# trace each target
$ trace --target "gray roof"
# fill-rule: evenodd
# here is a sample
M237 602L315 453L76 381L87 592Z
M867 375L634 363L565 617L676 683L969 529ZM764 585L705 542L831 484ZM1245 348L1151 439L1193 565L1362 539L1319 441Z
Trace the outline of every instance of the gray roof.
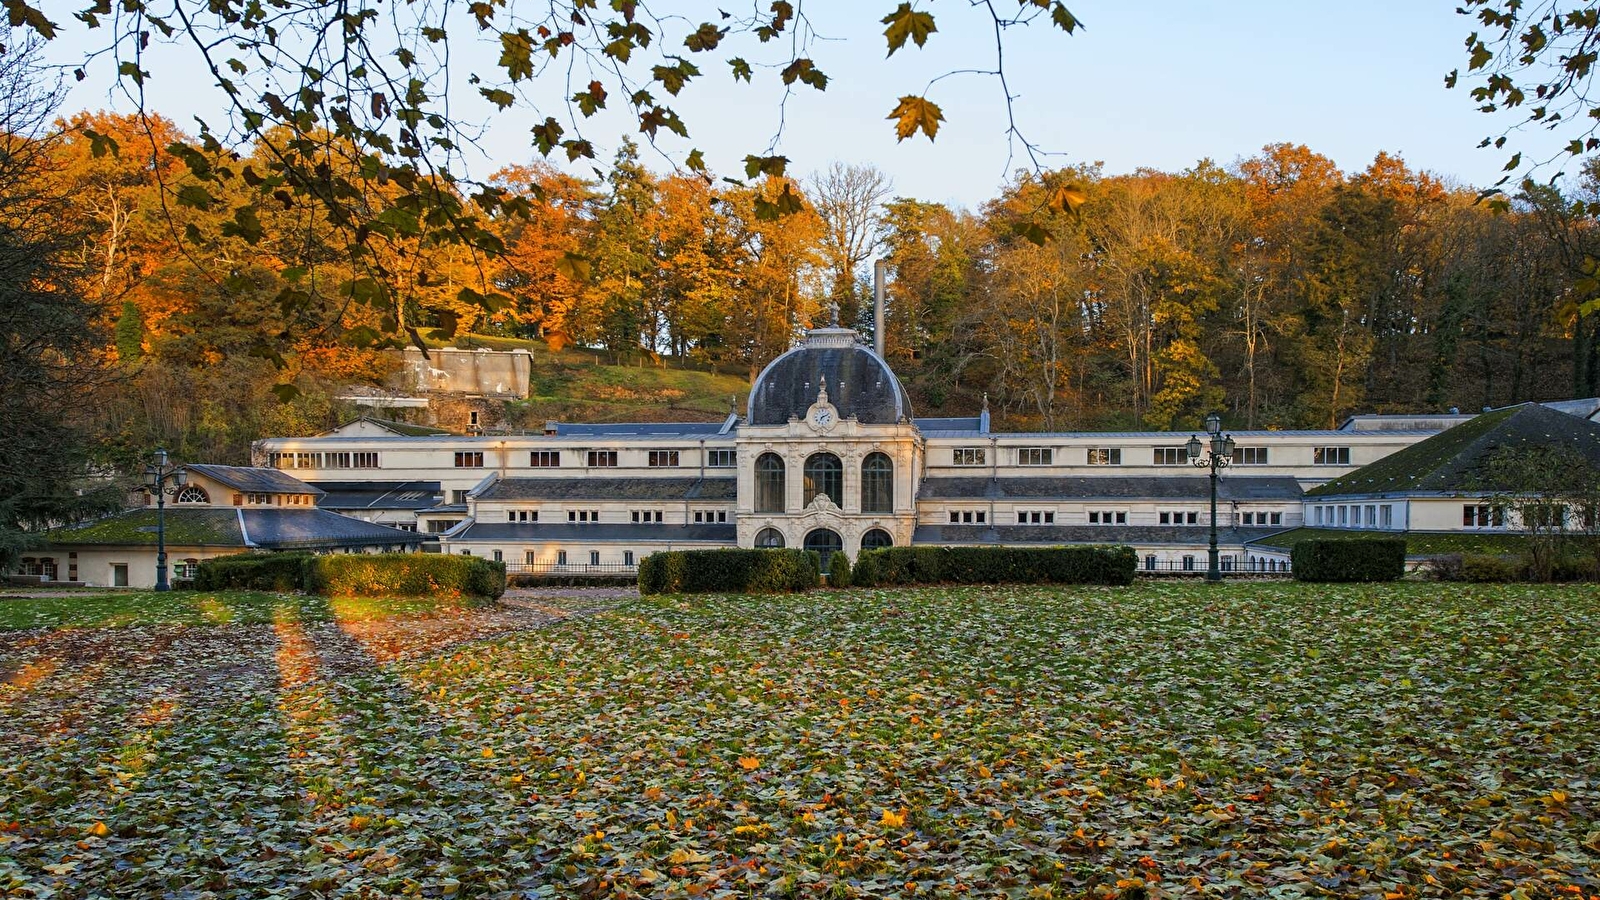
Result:
M510 500L675 500L730 501L736 499L736 480L732 478L684 478L618 477L576 478L552 477L515 477L498 479L476 495L479 500L503 501Z
M537 543L554 541L606 543L677 542L704 542L732 544L736 542L736 526L731 524L649 525L620 523L616 524L519 523L475 522L458 534L451 537L452 541L480 541Z
M1131 499L1182 500L1209 500L1208 476L1195 474L1168 476L1126 476L1000 477L945 477L924 479L920 485L919 499L982 500L1033 499L1068 500ZM1291 476L1224 476L1219 483L1219 501L1298 501L1303 493L1299 482Z
M596 423L590 424L556 423L557 434L563 436L591 435L596 436L629 435L683 436L696 438L720 434L723 428L723 421L714 422L670 423Z
M921 417L914 419L914 424L922 431L980 432L982 428L982 417L974 416L972 417Z
M1209 543L1209 526L1000 525L918 525L913 534L914 544L1121 544L1203 546ZM1229 528L1219 528L1219 544L1238 545L1284 531L1280 528Z
M437 481L386 481L364 482L337 481L314 483L324 492L317 502L319 508L338 510L412 510L432 507L441 494L441 484Z
M422 539L418 534L371 523L319 509L244 509L239 510L246 537L253 545L268 549L302 549L378 545L418 545Z
M260 467L242 467L205 464L188 464L186 469L241 491L248 492L305 494L322 494L318 488L276 469Z
M825 384L829 400L842 419L854 418L864 424L894 424L913 415L909 398L890 367L870 349L855 342L854 332L844 329L817 329L809 334L806 343L774 359L758 376L749 395L747 424L757 426L783 425L791 418L803 418Z

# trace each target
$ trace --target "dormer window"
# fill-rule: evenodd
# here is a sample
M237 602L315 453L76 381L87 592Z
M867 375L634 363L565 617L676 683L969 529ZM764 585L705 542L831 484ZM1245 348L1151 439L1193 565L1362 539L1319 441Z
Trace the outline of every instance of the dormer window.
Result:
M197 484L187 484L179 491L175 499L178 504L206 504L210 502L207 492Z

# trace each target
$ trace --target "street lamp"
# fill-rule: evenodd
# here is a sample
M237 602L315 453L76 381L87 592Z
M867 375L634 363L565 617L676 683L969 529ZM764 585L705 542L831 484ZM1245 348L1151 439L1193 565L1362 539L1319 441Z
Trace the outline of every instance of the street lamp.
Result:
M1195 467L1209 469L1210 485L1210 527L1208 557L1207 581L1216 582L1221 580L1219 561L1217 511L1217 499L1220 470L1231 464L1235 445L1234 438L1222 432L1220 416L1214 413L1206 417L1204 425L1210 441L1204 442L1193 434L1187 444L1188 456Z
M144 489L155 496L158 514L157 531L157 558L155 592L170 591L164 529L164 517L165 495L175 494L187 483L187 473L183 468L170 466L168 454L164 449L157 449L153 456L153 464L146 467Z

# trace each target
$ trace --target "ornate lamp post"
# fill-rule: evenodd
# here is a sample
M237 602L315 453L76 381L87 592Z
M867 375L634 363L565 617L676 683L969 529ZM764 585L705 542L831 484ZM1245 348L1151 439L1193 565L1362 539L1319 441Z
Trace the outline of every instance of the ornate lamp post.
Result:
M157 558L155 591L161 592L170 591L164 529L164 507L166 494L176 494L187 482L187 473L183 468L170 466L167 450L159 449L154 453L152 465L146 467L144 488L155 496L158 514L157 531Z
M1209 439L1206 443L1193 434L1187 445L1188 456L1195 467L1209 469L1210 485L1210 528L1206 581L1217 582L1221 580L1218 545L1217 499L1220 470L1231 464L1235 443L1232 437L1222 432L1220 416L1214 413L1206 417L1205 426Z

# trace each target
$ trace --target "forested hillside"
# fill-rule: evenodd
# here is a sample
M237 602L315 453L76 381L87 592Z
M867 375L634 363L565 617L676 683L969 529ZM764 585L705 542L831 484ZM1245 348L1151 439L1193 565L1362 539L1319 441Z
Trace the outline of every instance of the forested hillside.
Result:
M871 260L888 260L887 349L925 415L975 411L984 396L1007 425L1020 428L1191 427L1206 410L1224 409L1231 427L1329 426L1353 411L1435 410L1599 393L1593 318L1578 315L1586 255L1600 253L1600 234L1572 205L1594 186L1525 187L1504 215L1476 202L1474 189L1444 183L1386 154L1348 174L1309 148L1282 143L1225 166L1203 160L1187 171L1108 175L1092 167L1022 175L980 209L959 209L894 194L891 173L842 165L795 182L765 176L740 184L650 170L626 144L603 182L584 181L543 165L505 167L495 180L530 201L526 219L483 216L506 250L491 258L422 237L434 224L389 207L369 226L386 230L358 271L345 232L285 193L278 208L261 216L223 190L259 182L254 156L202 155L173 124L86 113L63 122L43 177L64 202L63 234L76 235L86 294L104 314L117 374L100 389L99 428L114 456L165 443L188 457L236 462L253 437L320 430L341 414L329 398L334 385L382 378L384 344L473 333L538 339L553 349L596 348L612 364L753 374L808 326L836 320L871 334ZM397 316L372 303L379 272L403 297ZM1049 200L1064 188L1083 192L1074 214ZM236 178L196 182L195 173L221 168Z

